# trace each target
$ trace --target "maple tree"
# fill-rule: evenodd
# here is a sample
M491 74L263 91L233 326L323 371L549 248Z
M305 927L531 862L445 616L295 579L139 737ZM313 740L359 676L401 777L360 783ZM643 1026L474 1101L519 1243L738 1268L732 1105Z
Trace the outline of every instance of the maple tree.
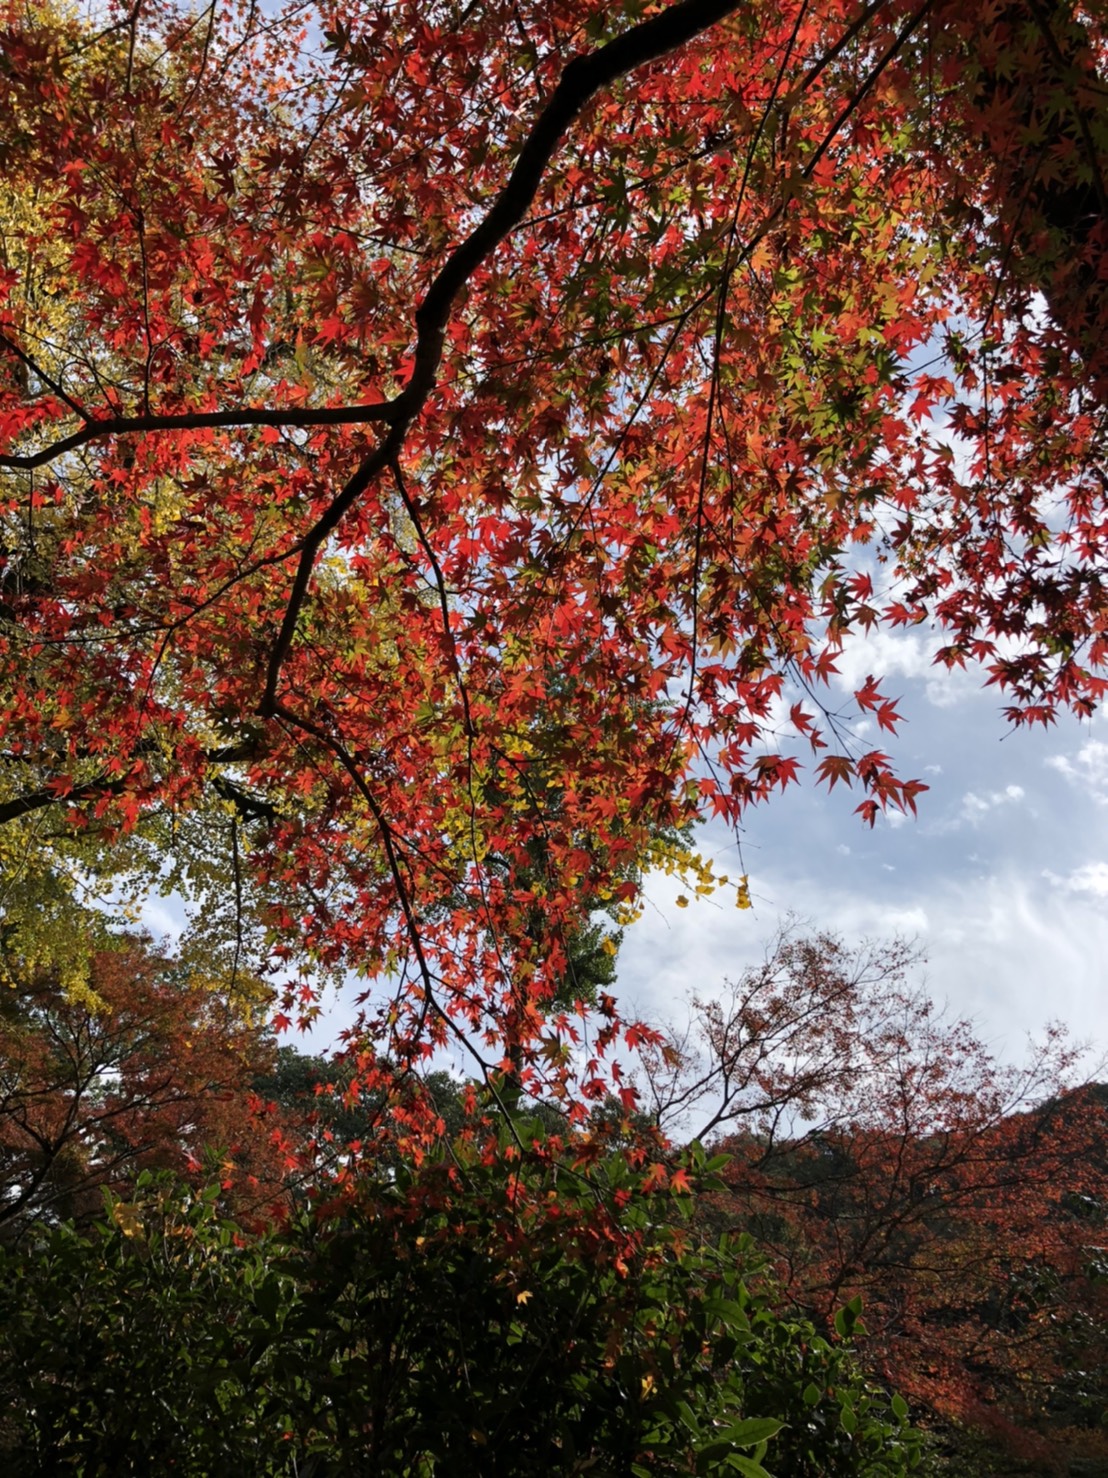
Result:
M698 1006L697 1026L686 1040L645 1054L643 1101L657 1117L717 1135L731 1157L728 1195L709 1198L703 1213L712 1225L751 1232L774 1261L786 1293L812 1318L829 1322L850 1297L864 1298L866 1336L860 1347L867 1366L936 1420L987 1433L991 1445L1047 1463L1066 1450L1104 1455L1097 1434L1103 1404L1084 1390L1105 1349L1096 1269L1107 1185L1104 1090L1070 1085L1079 1054L1056 1028L1018 1065L1004 1066L965 1021L946 1018L910 979L913 953L901 944L849 948L831 935L807 937L786 929L773 943L762 966L748 970L724 997Z
M862 818L914 803L924 786L860 743L820 696L846 639L879 623L937 625L946 663L978 663L1017 723L1090 712L1104 694L1104 206L1103 5L1026 0L961 7L948 0L681 0L675 4L417 0L386 6L108 4L87 20L47 0L5 0L0 112L2 586L0 696L5 866L51 878L174 879L220 910L214 936L235 964L283 962L294 978L285 1015L309 1014L326 971L368 976L363 1063L370 1090L452 1039L489 1073L601 1097L624 1024L606 991L591 1018L567 987L567 952L600 904L633 915L642 871L660 862L712 887L682 828L702 812L740 826L752 806L797 779L806 750L819 780L859 787ZM870 678L855 707L895 731L897 708Z

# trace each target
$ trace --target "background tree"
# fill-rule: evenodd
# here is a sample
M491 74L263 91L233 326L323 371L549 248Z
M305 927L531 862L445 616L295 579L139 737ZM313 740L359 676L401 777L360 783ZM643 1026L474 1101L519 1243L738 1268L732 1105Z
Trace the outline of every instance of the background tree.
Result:
M849 948L832 936L803 937L794 930L777 936L763 966L748 970L721 1001L701 1002L688 1039L644 1055L644 1106L689 1128L693 1111L730 1154L729 1193L704 1208L712 1226L747 1230L770 1252L789 1297L813 1319L829 1322L846 1299L861 1294L867 1310L863 1360L939 1422L967 1425L1010 1453L1030 1453L1039 1463L1097 1452L1101 1405L1080 1396L1089 1383L1072 1379L1079 1347L1093 1370L1104 1360L1095 1318L1098 1221L1106 1188L1104 1094L1097 1087L1067 1087L1080 1054L1054 1029L1020 1066L1004 1066L965 1022L945 1018L908 976L914 953L902 944Z
M272 1058L272 1042L248 1013L265 1011L267 997L230 996L155 950L148 938L135 935L102 942L81 984L67 983L55 967L27 965L0 997L0 1225L8 1237L24 1236L35 1223L73 1219L83 1225L100 1212L104 1188L123 1194L144 1168L211 1174L210 1156L218 1156L226 1189L245 1211L259 1211L281 1195L286 1166L274 1136L278 1124L261 1124L251 1112L249 1082Z

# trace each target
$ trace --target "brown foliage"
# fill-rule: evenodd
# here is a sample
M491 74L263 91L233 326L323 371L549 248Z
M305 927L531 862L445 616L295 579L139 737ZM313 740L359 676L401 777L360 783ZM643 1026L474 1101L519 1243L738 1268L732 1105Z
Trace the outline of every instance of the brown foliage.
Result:
M209 1151L223 1156L222 1178L242 1197L260 1196L279 1179L279 1160L253 1116L246 1084L272 1061L272 1045L217 992L193 982L178 965L152 948L148 939L132 935L93 956L87 988L66 989L56 968L31 970L0 999L0 1224L14 1231L32 1219L87 1218L100 1208L102 1187L122 1193L142 1168L172 1168L184 1174L199 1171Z
M1017 1067L1002 1063L965 1020L947 1019L906 975L913 956L902 944L849 950L834 937L798 938L784 932L761 967L747 971L724 1001L696 1002L700 1036L655 1052L646 1084L658 1117L708 1103L707 1129L727 1135L729 1193L714 1200L705 1215L729 1227L751 1231L774 1255L788 1297L815 1318L829 1321L848 1298L862 1295L868 1332L864 1353L876 1372L934 1417L985 1429L1019 1451L1035 1447L1035 1430L1096 1421L1097 1411L1080 1371L1103 1364L1108 1346L1093 1273L1108 1194L1108 1160L1104 1152L1108 1095L1098 1086L1069 1087L1080 1054L1054 1026Z

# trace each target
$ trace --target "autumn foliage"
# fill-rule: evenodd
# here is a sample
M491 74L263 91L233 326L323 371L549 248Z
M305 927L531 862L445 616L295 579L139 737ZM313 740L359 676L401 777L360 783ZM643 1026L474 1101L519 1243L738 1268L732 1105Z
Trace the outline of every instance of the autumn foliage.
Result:
M14 1238L35 1223L72 1219L83 1225L102 1213L104 1190L125 1194L143 1170L164 1169L201 1179L217 1173L225 1183L226 1202L244 1213L264 1214L283 1197L294 1162L282 1150L287 1137L277 1117L261 1118L255 1112L250 1080L272 1061L272 1043L239 1013L242 1005L194 979L140 938L130 937L95 955L88 977L79 988L60 983L56 968L30 968L0 995L0 1232Z
M1103 1096L1068 1092L1069 1046L1054 1033L1021 1070L1000 1067L967 1024L938 1016L906 977L907 955L795 939L701 1013L701 1048L622 1015L611 964L652 869L751 907L747 873L725 878L695 851L695 822L716 817L742 842L759 805L802 778L854 790L860 821L915 808L926 787L895 759L900 713L877 672L843 706L829 686L845 648L873 629L928 628L947 666L974 666L1016 726L1093 713L1108 685L1105 416L1108 387L1108 6L1064 0L521 0L316 3L0 0L0 1223L37 1238L35 1258L4 1254L15 1350L51 1327L63 1353L88 1244L56 1224L158 1167L217 1180L207 1199L146 1179L95 1240L105 1308L150 1307L158 1319L102 1326L106 1358L65 1378L47 1361L32 1405L0 1433L51 1444L83 1400L90 1443L121 1407L100 1398L130 1340L164 1377L149 1330L195 1329L211 1384L177 1386L198 1472L238 1458L209 1446L265 1438L272 1472L325 1451L344 1408L301 1367L316 1334L351 1377L350 1460L494 1471L470 1425L412 1436L411 1382L439 1399L439 1311L488 1344L476 1362L505 1433L547 1375L558 1428L519 1427L538 1467L618 1451L620 1471L761 1471L768 1428L745 1428L754 1389L795 1473L905 1471L904 1404L839 1371L864 1298L873 1369L935 1418L1031 1430L1104 1347L1089 1252L1104 1207ZM806 1322L790 1324L654 1212L685 1201L696 1177L665 1143L665 1119L730 1141L734 1163L711 1214L757 1232ZM363 991L333 1103L297 1126L263 1092L273 1055L259 1015L279 993L278 1029L313 1020L325 984L360 978ZM173 957L116 928L156 888L185 900L192 921ZM250 1218L293 1189L313 1211L278 1252L218 1216ZM383 1387L366 1357L366 1318L381 1314L385 1365L405 1317L421 1318L404 1378ZM468 1064L449 1127L428 1072L444 1047ZM104 1448L167 1435L122 1413ZM363 1215L376 1260L367 1267L341 1229ZM265 1353L282 1402L241 1372ZM306 1288L300 1346L281 1321ZM528 1254L548 1271L540 1289L524 1281Z
M1018 723L1092 711L1104 692L1104 209L1103 6L838 0L518 3L189 8L108 4L88 23L52 0L10 0L0 81L0 450L3 562L0 656L5 853L62 874L164 879L189 892L230 954L284 969L292 1015L309 1012L326 972L364 974L369 1086L450 1040L486 1073L599 1097L624 1026L612 1006L587 1029L566 962L598 903L634 913L642 871L662 862L711 887L680 828L701 813L741 825L752 807L802 775L857 788L861 816L915 804L923 786L828 707L825 688L844 642L875 625L936 625L947 664L977 664ZM899 714L874 677L854 697L891 734Z
M841 940L786 931L723 997L698 1007L699 1033L647 1056L643 1099L662 1120L712 1132L731 1156L727 1194L706 1198L701 1211L710 1226L749 1231L770 1255L789 1299L826 1326L853 1297L865 1306L863 1356L871 1371L904 1393L929 1424L985 1433L989 1442L1052 1471L1071 1452L1105 1456L1099 1437L1108 1342L1103 1303L1103 1239L1108 1200L1105 1090L1095 1085L1072 1086L1080 1055L1055 1027L1016 1066L1003 1064L966 1021L941 1012L911 978L912 953L901 945L846 947Z

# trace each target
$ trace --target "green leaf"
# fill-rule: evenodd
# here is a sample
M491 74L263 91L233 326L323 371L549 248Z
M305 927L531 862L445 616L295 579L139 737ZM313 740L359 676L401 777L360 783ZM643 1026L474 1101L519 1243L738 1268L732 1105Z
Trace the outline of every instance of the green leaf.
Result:
M745 1310L735 1301L722 1298L709 1298L704 1300L701 1306L703 1310L707 1315L721 1318L730 1325L737 1325L742 1328L747 1322Z
M849 1338L859 1327L859 1321L862 1309L862 1298L857 1295L850 1300L836 1313L834 1324L836 1332L843 1338ZM863 1326L860 1332L864 1332Z
M684 1400L677 1400L676 1409L682 1422L694 1436L699 1436L701 1431L700 1424L691 1407Z
M749 1418L735 1424L720 1435L720 1439L741 1446L754 1446L761 1442L767 1441L778 1433L784 1425L782 1421L772 1418Z
M770 1474L760 1464L738 1454L730 1454L725 1460L725 1464L733 1470L745 1475L745 1478L771 1478Z
M255 1306L263 1318L270 1324L275 1321L282 1302L280 1286L276 1278L268 1277L254 1291L254 1300Z

